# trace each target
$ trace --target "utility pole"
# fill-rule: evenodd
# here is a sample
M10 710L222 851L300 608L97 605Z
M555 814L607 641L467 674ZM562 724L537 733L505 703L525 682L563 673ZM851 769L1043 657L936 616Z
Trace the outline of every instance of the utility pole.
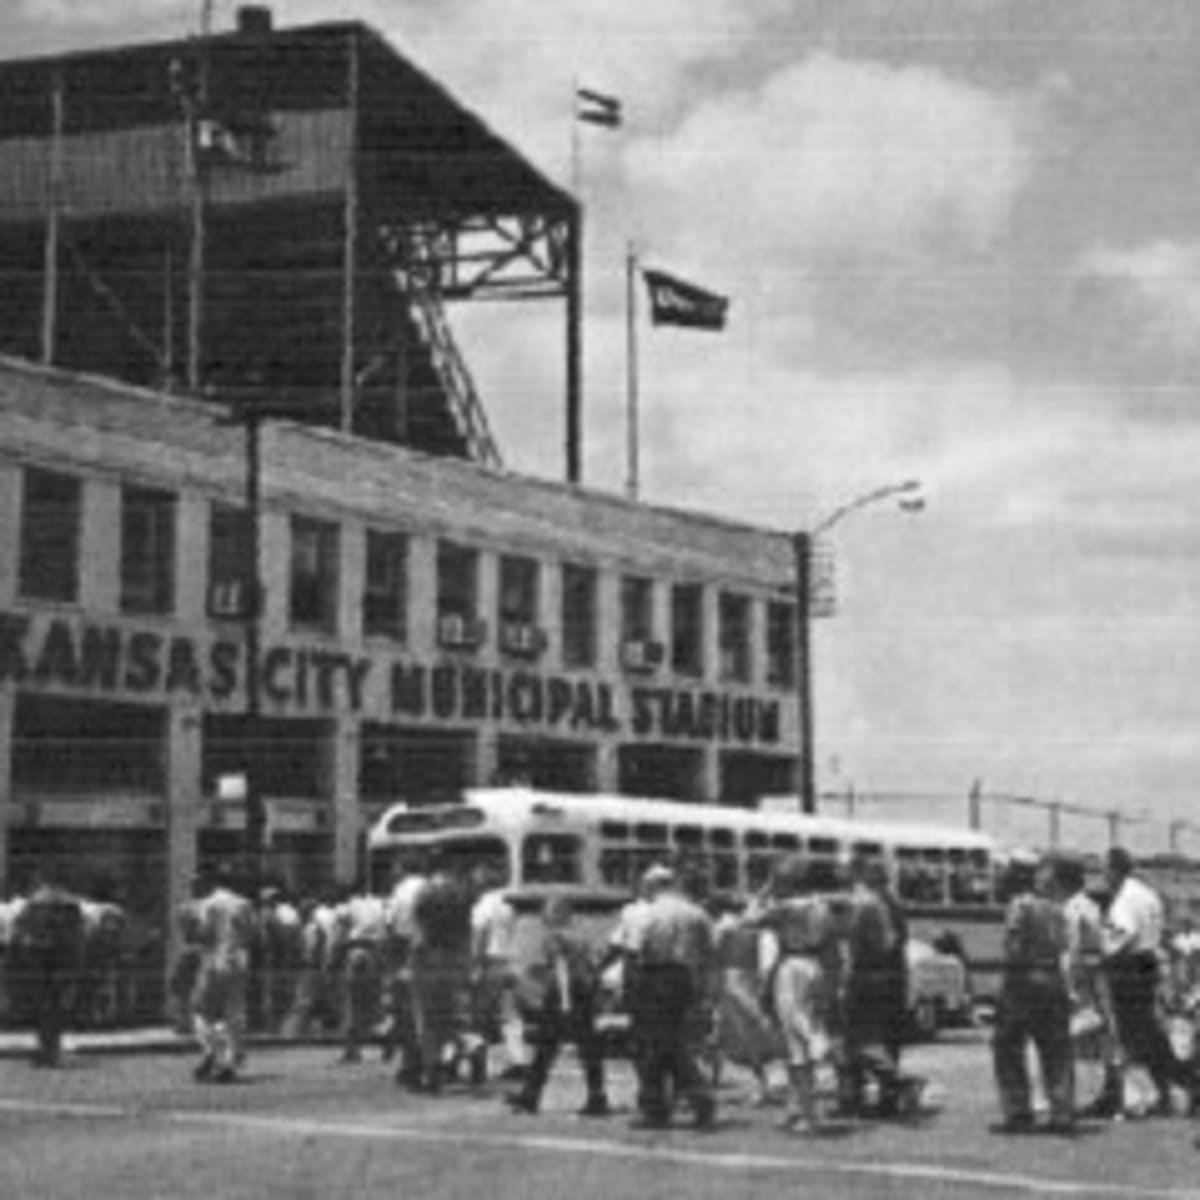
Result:
M796 599L796 635L795 662L799 733L797 751L798 788L802 812L811 814L816 811L814 756L813 686L811 656L811 535L803 531L794 534L793 541Z

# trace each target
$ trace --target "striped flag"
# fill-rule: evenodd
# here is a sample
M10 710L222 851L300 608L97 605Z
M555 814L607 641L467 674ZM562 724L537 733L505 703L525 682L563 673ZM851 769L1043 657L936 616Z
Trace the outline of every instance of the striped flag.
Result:
M622 104L617 98L579 86L576 90L576 114L579 121L617 129L622 123Z

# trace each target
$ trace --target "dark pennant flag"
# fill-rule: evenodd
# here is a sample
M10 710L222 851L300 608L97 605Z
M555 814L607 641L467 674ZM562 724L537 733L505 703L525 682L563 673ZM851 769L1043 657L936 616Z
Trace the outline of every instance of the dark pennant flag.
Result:
M707 330L724 330L730 300L660 271L645 269L643 273L650 295L652 323L656 325L674 325Z
M622 122L622 107L619 99L580 86L576 91L577 109L577 117L581 121L613 128L619 127Z

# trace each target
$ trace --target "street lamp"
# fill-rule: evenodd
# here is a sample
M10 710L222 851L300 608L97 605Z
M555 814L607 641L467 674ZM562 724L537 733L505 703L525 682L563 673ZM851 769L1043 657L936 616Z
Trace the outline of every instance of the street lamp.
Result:
M797 603L797 626L796 669L799 710L799 789L802 811L810 814L816 812L815 761L815 741L813 711L813 685L811 657L812 587L812 566L815 541L855 511L893 497L899 497L902 511L917 512L923 508L923 501L915 495L922 489L919 480L907 480L871 490L836 508L814 524L810 530L797 532L793 537Z

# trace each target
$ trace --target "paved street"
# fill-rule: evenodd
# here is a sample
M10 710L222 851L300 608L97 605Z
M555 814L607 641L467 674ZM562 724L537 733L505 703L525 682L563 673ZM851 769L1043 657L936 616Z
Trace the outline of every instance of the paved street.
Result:
M462 1197L497 1196L599 1200L618 1196L777 1197L784 1188L810 1195L860 1198L1034 1196L1121 1197L1200 1197L1191 1125L1182 1119L1091 1126L1070 1142L1048 1137L1003 1138L987 1130L995 1116L985 1043L975 1035L914 1052L913 1062L933 1078L930 1109L912 1126L840 1123L815 1140L777 1131L778 1111L751 1108L742 1079L723 1087L720 1127L706 1136L683 1126L661 1135L628 1128L632 1083L626 1064L616 1064L612 1092L622 1111L608 1120L584 1121L573 1114L583 1091L576 1071L564 1065L539 1118L510 1115L493 1087L474 1094L464 1089L431 1101L400 1093L378 1061L344 1067L329 1047L275 1048L254 1053L245 1083L222 1087L192 1084L189 1059L175 1053L80 1055L60 1072L37 1071L18 1059L0 1063L0 1196L50 1200L87 1195L130 1200L212 1198Z

